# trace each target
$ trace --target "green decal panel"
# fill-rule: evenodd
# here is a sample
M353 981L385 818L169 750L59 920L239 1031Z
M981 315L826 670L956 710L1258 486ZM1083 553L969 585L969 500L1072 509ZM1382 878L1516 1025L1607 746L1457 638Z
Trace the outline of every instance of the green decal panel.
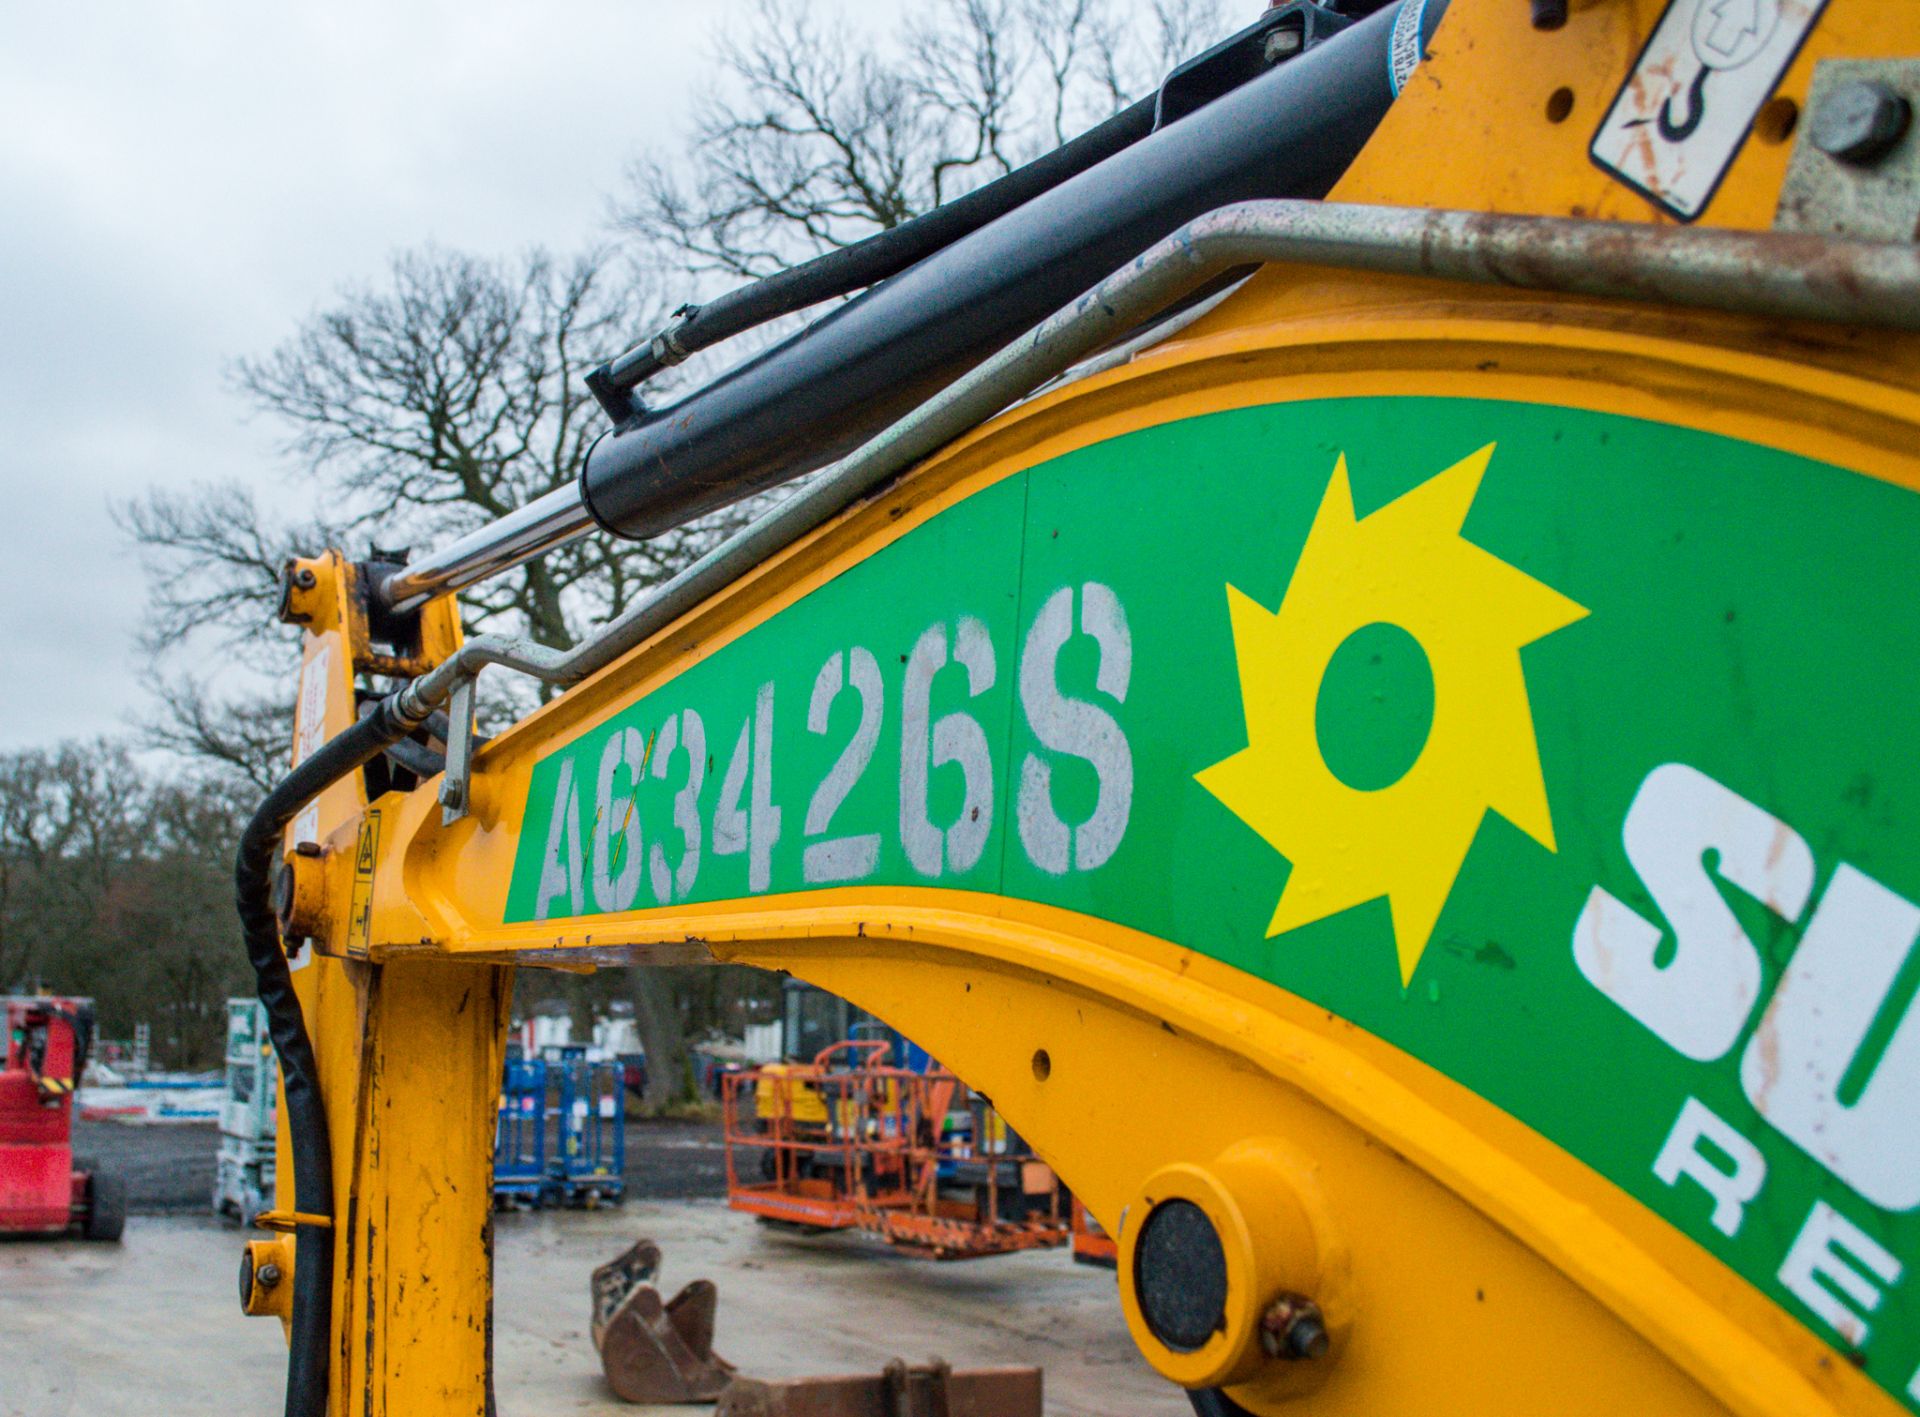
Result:
M537 766L506 913L515 922L841 885L936 885L1003 894L1100 917L1198 950L1332 1010L1453 1077L1587 1162L1732 1266L1909 1405L1920 1409L1920 948L1920 610L1920 500L1844 469L1685 429L1541 405L1357 398L1226 412L1132 434L1033 468L955 506Z

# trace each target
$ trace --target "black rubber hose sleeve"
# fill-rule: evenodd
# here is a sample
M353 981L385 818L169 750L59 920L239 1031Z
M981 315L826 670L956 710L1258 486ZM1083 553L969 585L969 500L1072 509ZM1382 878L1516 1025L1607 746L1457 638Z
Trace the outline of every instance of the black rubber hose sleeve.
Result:
M243 937L280 1065L294 1175L292 1209L307 1214L334 1216L331 1149L316 1059L282 945L270 888L288 823L323 790L362 766L418 726L401 717L390 698L302 761L269 793L243 831L235 866L236 903ZM333 1238L328 1229L302 1224L296 1228L294 1287L285 1410L286 1417L324 1417L327 1412L331 1321Z
M445 755L411 738L403 738L383 750L390 761L424 781L445 772L446 762Z

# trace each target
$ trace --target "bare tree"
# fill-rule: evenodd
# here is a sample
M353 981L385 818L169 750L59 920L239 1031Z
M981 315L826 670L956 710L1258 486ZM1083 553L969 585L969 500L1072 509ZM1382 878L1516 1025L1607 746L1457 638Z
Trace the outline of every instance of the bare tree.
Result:
M166 1057L181 1066L201 1066L218 1056L225 996L244 985L246 970L229 901L232 887L225 868L235 824L233 803L220 793L157 775L131 757L123 745L99 741L0 755L0 991L44 985L100 999L103 1027L123 1032L139 1021L154 1022Z
M164 647L210 625L258 645L258 627L270 621L278 568L290 553L375 538L384 548L444 542L576 479L588 445L606 426L581 377L659 314L600 252L560 262L537 250L517 262L494 262L431 247L396 257L383 287L352 289L268 355L235 364L234 385L287 430L286 448L333 512L331 521L294 522L263 515L251 493L235 486L201 487L179 495L156 490L120 511L123 524L150 559L156 591L148 641ZM462 593L467 628L509 630L566 648L741 521L737 512L710 518L642 545L590 536Z
M153 489L112 509L123 532L149 555L147 614L140 641L147 655L164 658L187 639L199 639L206 650L237 654L252 667L277 670L286 660L286 644L260 635L260 626L273 624L278 572L288 558L336 543L346 534L342 522L263 513L252 490L233 482L196 484L175 492Z
M737 279L762 276L908 220L1036 156L1150 91L1173 63L1229 31L1224 0L943 0L912 15L890 34L862 34L798 0L759 0L748 23L722 38L717 52L721 81L693 111L683 163L645 154L629 167L626 193L616 207L617 224L701 276Z
M218 696L201 679L182 677L157 685L158 712L144 721L138 735L143 746L163 751L191 765L213 785L226 784L263 797L284 776L289 764L294 725L292 696L283 690L268 692L231 692Z
M154 590L146 643L164 668L174 647L210 635L241 650L249 665L290 685L296 637L272 634L278 572L287 557L327 546L441 544L577 478L588 445L607 425L581 377L659 315L619 266L597 251L562 263L540 252L502 263L429 247L396 257L382 285L349 290L274 351L234 366L234 385L287 432L286 450L328 510L329 519L269 516L248 490L232 485L153 493L119 510L122 523L148 560ZM753 506L725 510L644 544L591 535L461 593L466 629L525 633L547 645L569 647L746 520ZM290 735L290 689L248 695L175 674L161 680L159 714L142 730L147 744L177 753L224 781L265 788L283 772ZM678 1032L664 1029L651 1039L668 1080L688 1074ZM643 1018L662 1018L677 1007L668 985L642 973Z
M144 640L162 674L158 713L141 731L147 743L256 781L284 761L266 750L285 713L272 705L286 695L239 694L177 670L182 647L229 652L258 673L284 677L291 669L297 637L273 632L279 570L289 557L335 546L360 549L442 543L576 478L587 445L606 425L580 378L658 313L618 266L598 251L562 263L539 251L500 263L430 247L396 257L382 286L351 289L269 354L234 365L234 385L286 430L285 448L305 477L288 501L315 499L328 509L325 518L264 511L253 490L231 483L152 492L117 509L120 523L147 559L151 591ZM463 593L460 603L466 628L527 634L548 645L569 646L745 519L736 508L642 545L591 536Z

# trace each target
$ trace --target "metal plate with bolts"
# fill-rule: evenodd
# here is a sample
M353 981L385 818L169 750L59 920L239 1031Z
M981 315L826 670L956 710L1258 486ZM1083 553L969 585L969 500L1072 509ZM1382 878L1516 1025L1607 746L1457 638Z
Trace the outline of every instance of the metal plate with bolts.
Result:
M1776 212L1775 229L1875 240L1908 241L1920 239L1920 138L1914 119L1920 112L1920 60L1824 60L1817 65Z

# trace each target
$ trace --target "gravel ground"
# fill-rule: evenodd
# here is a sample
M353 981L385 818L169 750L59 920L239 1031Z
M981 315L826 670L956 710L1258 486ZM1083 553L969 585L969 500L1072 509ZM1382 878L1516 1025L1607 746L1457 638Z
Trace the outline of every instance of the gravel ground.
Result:
M78 1121L74 1127L74 1153L126 1178L131 1213L149 1215L200 1211L209 1208L218 1142L217 1128L210 1124L175 1123L146 1125ZM718 1123L630 1120L627 1129L626 1177L630 1196L637 1199L721 1198L725 1195L724 1147Z

